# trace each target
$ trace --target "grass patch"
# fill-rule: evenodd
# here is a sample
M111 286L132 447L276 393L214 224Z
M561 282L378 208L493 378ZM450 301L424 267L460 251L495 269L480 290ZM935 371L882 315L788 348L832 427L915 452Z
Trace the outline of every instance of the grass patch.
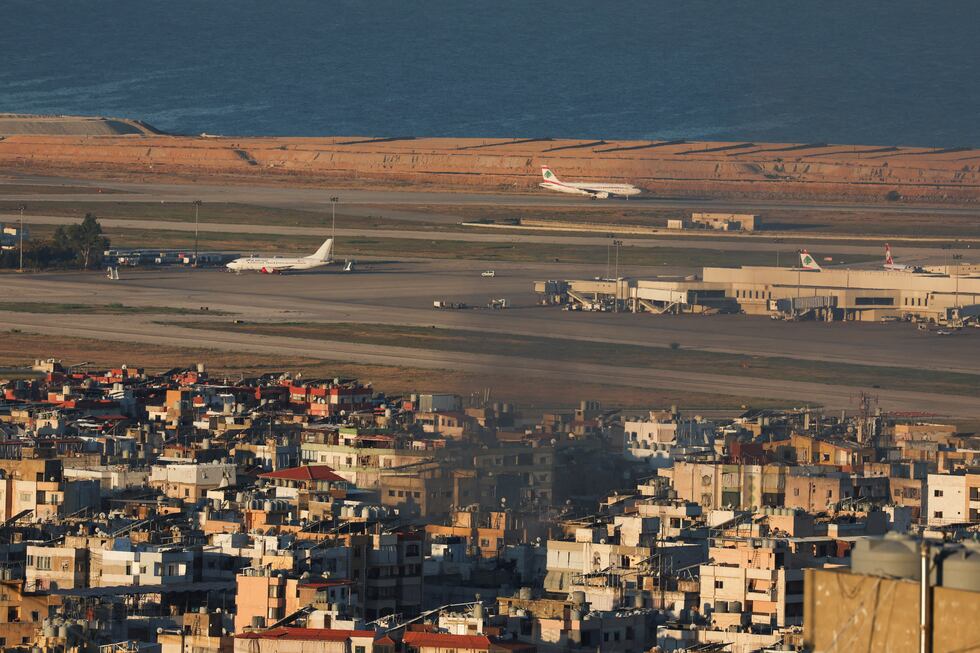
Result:
M195 208L192 202L134 202L128 201L106 202L78 202L39 201L26 204L25 215L72 217L82 217L87 213L93 213L100 218L146 220L193 223L195 219ZM261 206L241 203L202 203L199 212L199 222L204 223L215 223L269 225L327 228L331 226L331 214L329 206L322 211L315 211ZM339 206L335 221L338 228L409 228L416 230L443 228L447 225L384 218L380 209L377 215L362 216L345 214ZM17 213L21 202L0 201L0 213Z
M487 353L527 358L576 361L629 367L689 371L695 370L724 375L802 381L835 385L844 385L972 396L980 393L980 375L867 365L832 363L788 358L729 354L687 349L678 346L660 347L592 342L582 340L521 336L453 329L355 323L245 323L239 324L221 323L221 330L268 335L285 336L474 353ZM217 323L190 323L181 326L213 330L219 327Z
M765 206L756 211L734 211L760 214L765 231L796 232L803 238L808 234L830 234L893 237L948 237L952 239L980 239L980 208L973 214L952 214L931 212L927 205L912 212L892 212L886 205L862 211L844 209L833 211ZM691 213L700 211L698 207L662 208L626 206L625 202L599 204L593 203L581 208L537 208L449 205L415 206L413 210L436 215L447 215L466 220L490 220L499 221L518 218L539 220L566 221L608 225L613 232L617 225L631 225L665 229L668 219L690 218ZM708 212L727 212L708 206L704 210Z
M447 259L541 263L557 261L563 263L605 264L607 260L606 246L538 243L506 243L441 240L434 234L434 240L362 237L344 238L339 240L335 254L340 259L363 256L400 258ZM712 248L696 249L665 247L650 248L624 246L619 251L619 265L649 267L676 266L688 268L710 266L769 265L774 262L774 253L762 251L720 251ZM260 252L309 253L322 243L321 237L202 232L199 239L202 249L236 251L243 253ZM193 247L193 233L159 230L123 229L104 226L104 232L111 240L113 247L168 248ZM821 251L821 256L833 256L835 263L855 263L872 260L868 257Z
M16 184L0 184L0 196L7 195L44 195L67 194L128 194L127 191L112 189L101 189L97 187L89 186L51 185Z
M101 304L87 304L40 302L0 302L0 311L41 314L128 315L137 314L160 315L199 315L203 314L225 316L235 314L227 311L191 309L179 307L161 306L130 306L119 303Z

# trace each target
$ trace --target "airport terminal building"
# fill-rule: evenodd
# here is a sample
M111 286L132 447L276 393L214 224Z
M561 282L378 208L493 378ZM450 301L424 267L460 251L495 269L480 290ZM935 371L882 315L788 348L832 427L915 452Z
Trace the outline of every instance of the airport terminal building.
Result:
M796 268L746 266L737 268L707 267L698 276L643 279L598 279L536 282L534 290L547 296L548 300L582 310L616 310L636 312L744 312L748 314L785 316L797 319L846 320L869 320L912 318L940 323L976 318L980 311L980 273L971 265L937 271L828 269L813 271Z

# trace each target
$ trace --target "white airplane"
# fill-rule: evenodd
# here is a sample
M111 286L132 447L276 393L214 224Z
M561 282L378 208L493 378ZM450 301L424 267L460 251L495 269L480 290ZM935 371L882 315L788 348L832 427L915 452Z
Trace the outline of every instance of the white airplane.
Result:
M233 260L226 265L228 269L237 273L252 270L270 274L298 270L307 270L330 264L332 260L333 239L331 238L325 241L314 254L304 257L244 257Z
M806 249L802 249L799 253L800 255L801 269L807 271L821 272L822 270L821 266L816 261L807 251Z
M584 182L561 182L548 166L542 166L542 174L544 182L538 185L544 188L555 191L589 196L593 199L606 199L612 196L622 196L627 197L642 193L641 189L629 184L588 183Z
M917 271L921 271L921 268L903 264L896 264L894 261L891 250L890 245L886 243L885 246L885 261L883 265L883 269L894 271L907 271L912 272Z

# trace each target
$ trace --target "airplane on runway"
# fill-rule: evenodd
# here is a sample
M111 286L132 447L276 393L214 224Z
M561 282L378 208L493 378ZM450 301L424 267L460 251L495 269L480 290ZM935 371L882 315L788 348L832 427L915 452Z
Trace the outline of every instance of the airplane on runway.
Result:
M226 266L229 270L238 273L252 270L270 274L299 270L307 270L327 265L333 262L332 256L333 238L328 238L313 255L302 257L242 257L229 262ZM345 271L353 270L352 264L349 263L347 267Z
M542 166L542 176L545 182L538 184L544 188L555 191L590 196L591 199L606 199L612 196L622 196L627 197L642 193L641 189L629 184L588 183L584 182L561 182L548 166Z

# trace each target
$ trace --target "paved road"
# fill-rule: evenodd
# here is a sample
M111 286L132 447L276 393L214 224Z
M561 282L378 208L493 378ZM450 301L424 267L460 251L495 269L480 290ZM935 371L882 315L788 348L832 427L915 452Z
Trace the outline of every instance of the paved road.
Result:
M44 334L89 337L125 342L288 355L358 363L406 366L428 369L450 369L485 374L490 379L504 380L515 377L578 378L594 383L645 388L670 388L684 391L707 392L765 399L816 402L830 409L853 408L860 388L781 380L772 380L705 373L518 358L491 354L475 354L397 347L235 333L221 333L172 326L162 335L159 325L124 316L115 316L110 320L97 316L75 316L70 325L55 323L49 316L15 313L0 313L0 327L21 329ZM926 410L953 417L972 418L980 416L980 398L891 390L878 390L879 403L883 410Z
M407 229L340 228L335 230L337 237L380 237L412 240L493 243L520 243L606 247L611 240L604 236L580 236L507 233L495 230L466 232L452 231L424 231ZM332 232L330 228L277 225L201 222L196 228L193 222L118 218L99 218L100 223L107 228L192 232L197 228L201 232L231 234L260 234L328 237ZM767 252L775 257L777 250L781 250L786 265L792 263L795 257L793 245L738 239L711 240L617 236L625 247ZM940 248L916 247L912 256L902 256L900 260L911 265L941 264L948 252ZM882 256L882 245L851 245L828 243L823 247L837 255L844 254L863 257ZM59 225L81 222L81 217L28 215L24 217L25 223ZM0 213L0 221L20 219L18 214Z

